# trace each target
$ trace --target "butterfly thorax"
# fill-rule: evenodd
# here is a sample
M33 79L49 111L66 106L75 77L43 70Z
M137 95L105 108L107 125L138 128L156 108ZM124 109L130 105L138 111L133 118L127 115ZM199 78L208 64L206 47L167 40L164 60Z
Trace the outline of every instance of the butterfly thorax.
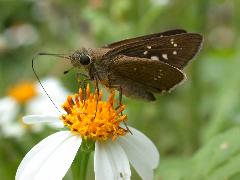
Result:
M92 63L90 66L86 67L86 69L89 73L90 78L91 77L94 77L101 81L101 83L108 87L109 81L108 83L108 79L110 75L111 70L109 68L111 63L111 59L107 59L105 58L105 54L110 50L106 48L97 48L95 49L88 49L88 53L91 58Z

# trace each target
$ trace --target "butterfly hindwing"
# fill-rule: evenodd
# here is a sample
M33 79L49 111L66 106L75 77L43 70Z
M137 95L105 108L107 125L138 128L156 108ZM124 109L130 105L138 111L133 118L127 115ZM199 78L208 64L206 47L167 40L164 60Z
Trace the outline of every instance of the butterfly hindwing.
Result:
M144 58L137 58L125 56L121 56L116 58L113 62L111 66L112 71L116 74L123 78L133 80L131 81L139 83L144 86L146 90L154 90L154 92L157 92L168 91L185 79L185 77L184 73L180 71L180 70L165 63L160 61L149 61L148 59Z

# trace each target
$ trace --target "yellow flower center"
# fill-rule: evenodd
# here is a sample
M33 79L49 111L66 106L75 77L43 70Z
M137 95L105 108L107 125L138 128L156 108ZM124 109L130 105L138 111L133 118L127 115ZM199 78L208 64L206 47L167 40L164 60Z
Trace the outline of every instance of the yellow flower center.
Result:
M83 91L80 87L79 92L72 97L68 95L67 101L62 105L63 109L68 113L61 116L61 118L66 126L70 128L71 131L75 133L80 134L82 138L91 140L96 141L96 140L100 141L104 141L110 138L114 140L118 137L126 134L127 130L126 130L119 125L124 121L127 120L127 116L121 114L124 109L124 105L120 105L120 107L116 109L114 107L114 92L112 91L107 101L102 101L102 91L98 94L96 90L95 93L90 93L90 88L88 84L86 91L85 97L84 99Z
M37 93L35 83L27 82L23 82L21 83L20 83L12 87L8 92L9 96L13 97L14 99L20 103L24 103L26 102L35 96L36 96Z

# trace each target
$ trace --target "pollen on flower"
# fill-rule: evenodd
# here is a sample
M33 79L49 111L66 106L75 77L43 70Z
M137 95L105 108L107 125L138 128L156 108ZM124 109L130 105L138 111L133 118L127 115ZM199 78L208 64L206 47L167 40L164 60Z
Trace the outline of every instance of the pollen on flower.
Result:
M20 103L24 103L31 99L32 98L37 95L37 93L36 88L34 83L30 82L24 82L20 83L14 86L8 91L8 95L12 97L17 101Z
M123 122L127 120L127 116L122 114L125 107L122 105L115 110L114 103L114 91L112 91L107 101L102 101L102 91L99 92L99 95L96 90L94 93L90 93L90 89L89 84L86 89L85 97L81 88L80 88L78 93L73 96L68 96L66 101L62 106L64 110L68 113L63 115L59 118L64 122L65 126L69 127L72 132L80 135L85 139L104 141L110 138L114 141L117 137L126 135L127 131L119 125Z

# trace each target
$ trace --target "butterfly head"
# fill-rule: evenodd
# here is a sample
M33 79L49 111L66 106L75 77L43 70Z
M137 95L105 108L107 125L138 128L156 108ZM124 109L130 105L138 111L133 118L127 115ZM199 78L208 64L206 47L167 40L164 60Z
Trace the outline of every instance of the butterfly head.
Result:
M80 49L82 50L78 50L73 53L70 57L71 63L72 63L74 67L85 67L91 64L92 61L91 58L88 54L85 49Z

